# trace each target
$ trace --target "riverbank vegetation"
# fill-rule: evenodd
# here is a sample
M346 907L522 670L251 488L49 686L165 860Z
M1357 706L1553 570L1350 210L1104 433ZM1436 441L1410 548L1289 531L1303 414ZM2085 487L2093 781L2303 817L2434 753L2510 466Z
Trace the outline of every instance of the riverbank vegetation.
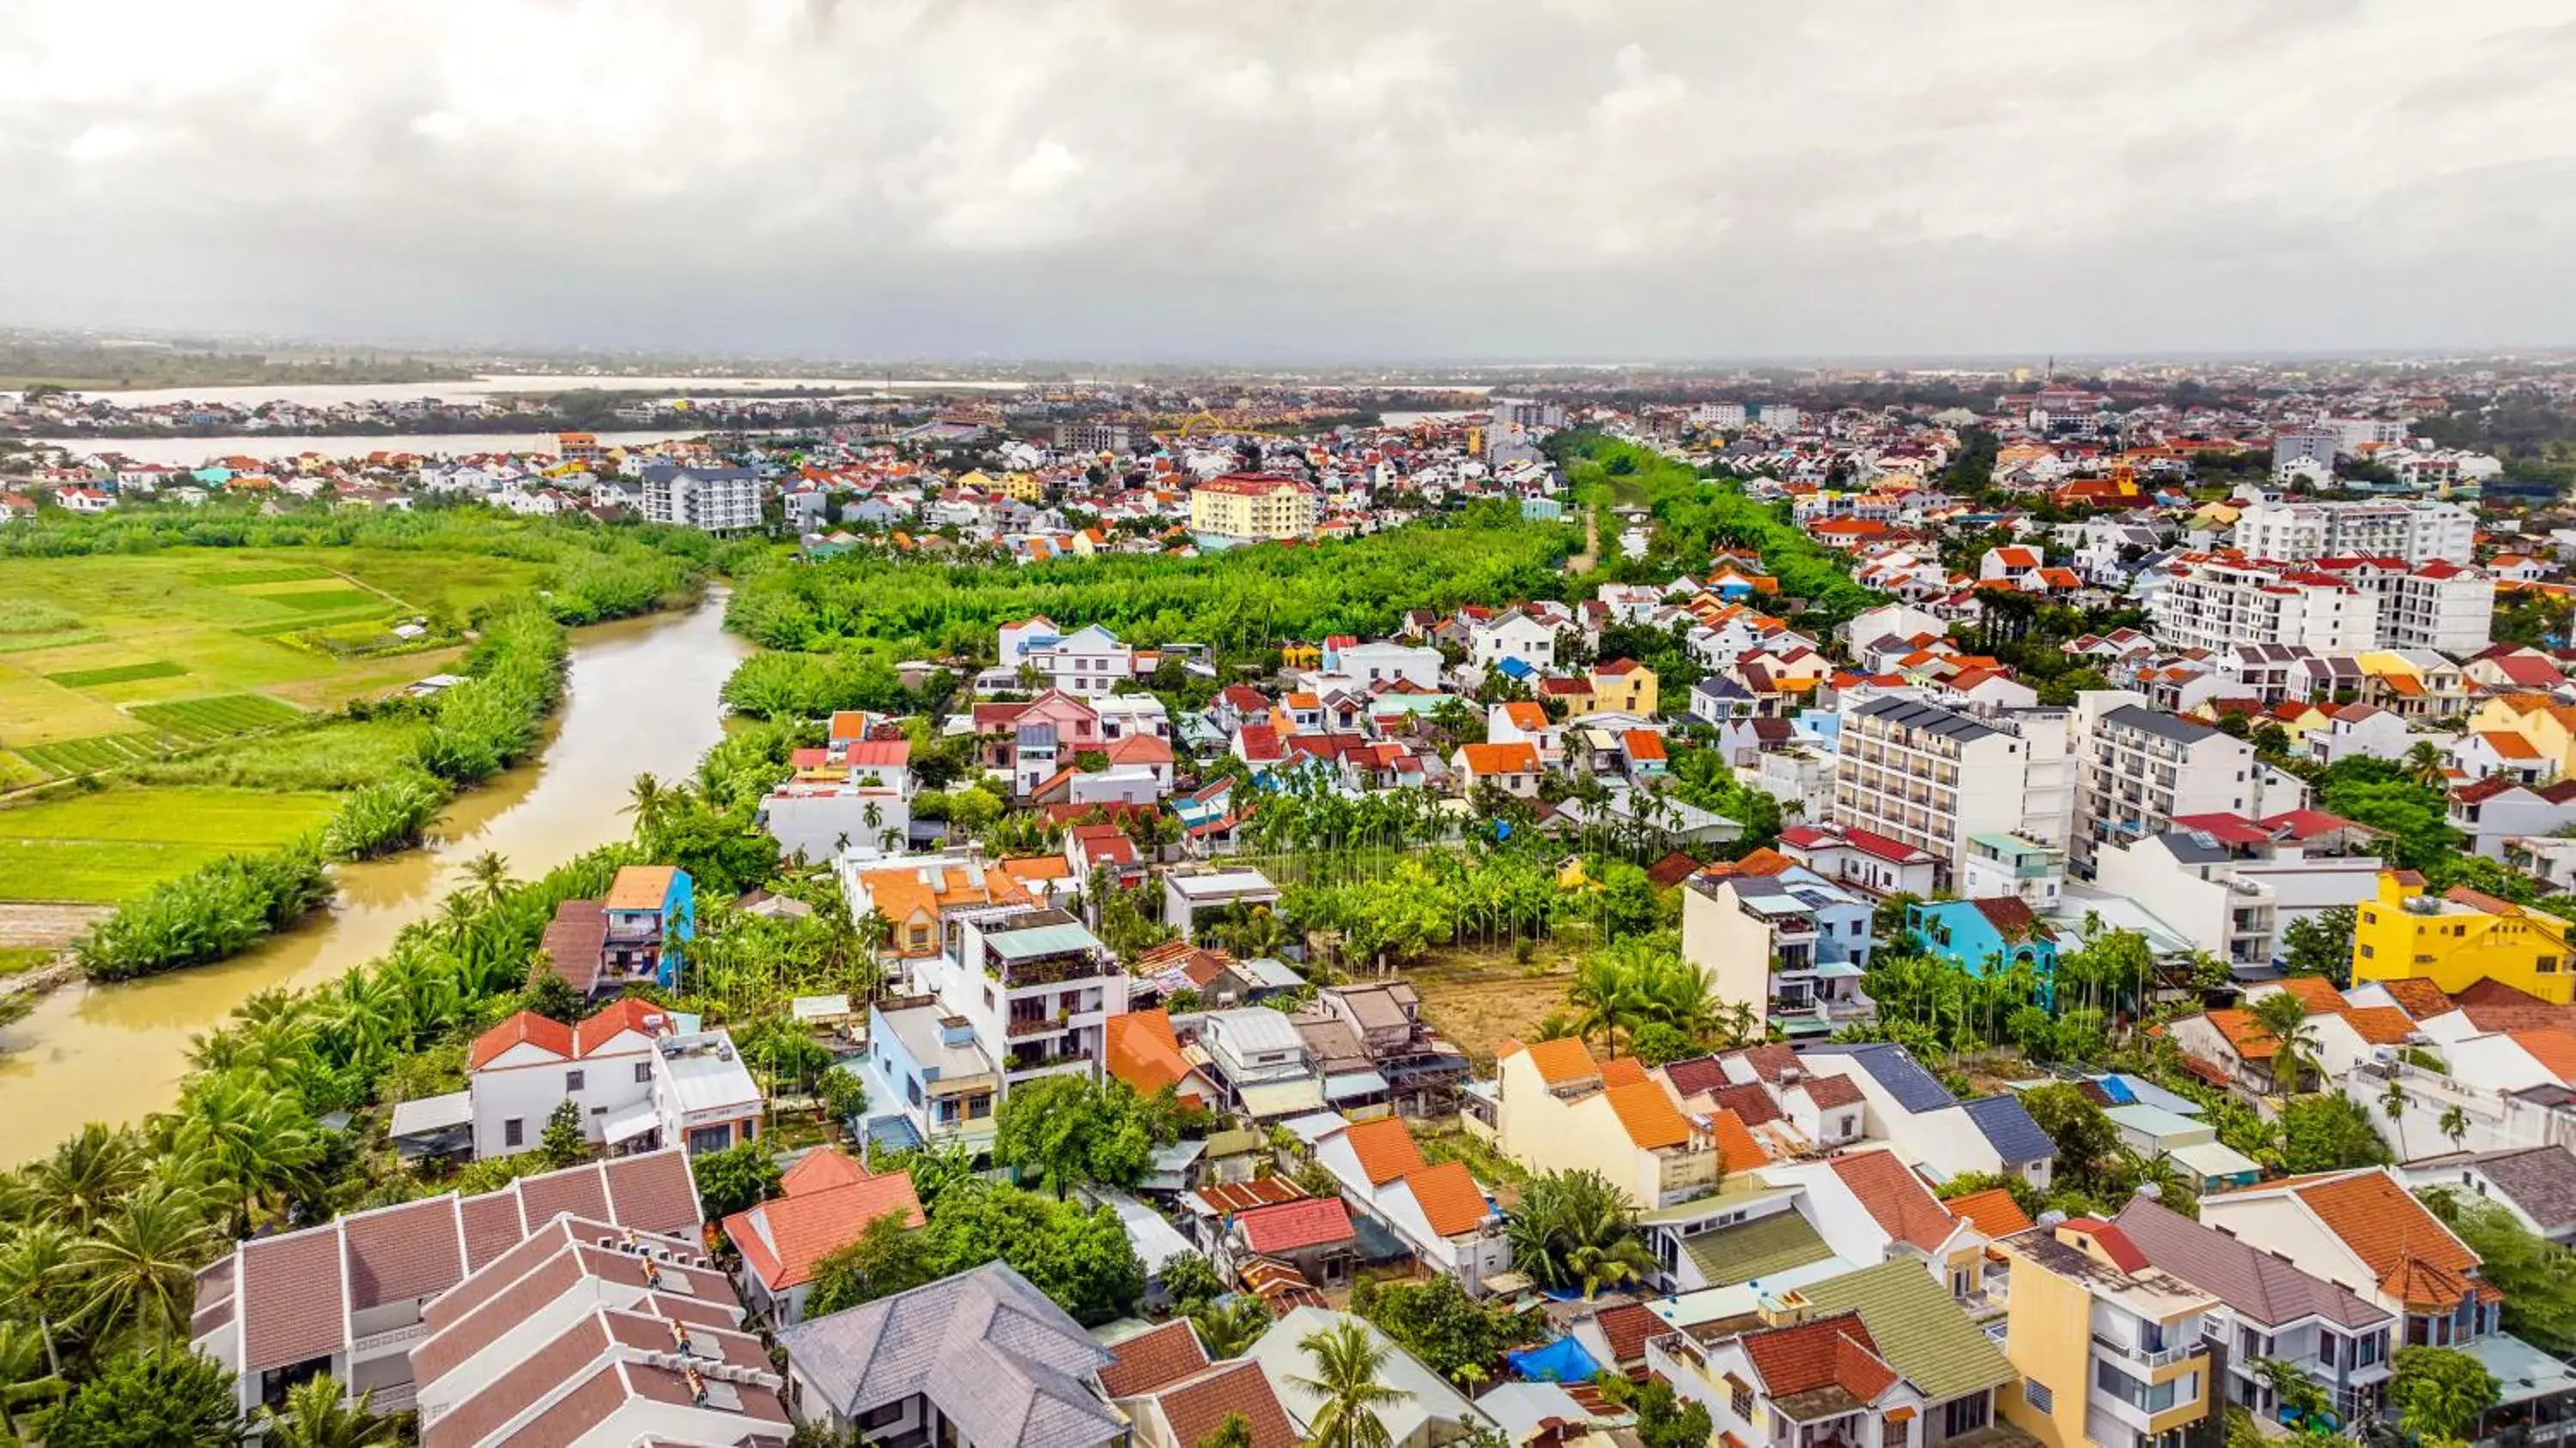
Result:
M1704 573L1715 549L1757 550L1786 597L1805 601L1805 621L1829 626L1884 600L1852 579L1850 561L1793 525L1786 504L1766 504L1747 495L1736 480L1711 476L1645 447L1580 428L1554 434L1547 445L1579 501L1635 504L1648 508L1656 522L1655 534L1643 559L1604 558L1600 581L1667 583L1677 575Z

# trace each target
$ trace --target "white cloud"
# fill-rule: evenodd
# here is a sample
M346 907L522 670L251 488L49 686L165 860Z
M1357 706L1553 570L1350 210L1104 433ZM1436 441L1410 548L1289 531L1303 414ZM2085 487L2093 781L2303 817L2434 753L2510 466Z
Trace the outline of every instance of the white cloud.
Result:
M2280 347L2562 340L2576 330L2576 27L2551 0L2076 3L2034 9L1967 0L1882 0L1817 7L1715 0L1318 0L1264 7L1167 0L480 0L242 0L232 5L14 0L0 20L0 321L121 323L902 355L1027 352L1058 356L1531 356Z

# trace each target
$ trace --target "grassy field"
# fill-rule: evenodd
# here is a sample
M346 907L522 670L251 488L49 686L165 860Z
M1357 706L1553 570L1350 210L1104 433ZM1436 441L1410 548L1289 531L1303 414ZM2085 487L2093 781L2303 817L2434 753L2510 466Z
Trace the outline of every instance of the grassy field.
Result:
M116 788L0 811L0 898L111 903L229 852L280 845L324 823L338 805L332 795L192 787L148 789Z
M288 721L295 711L328 711L351 697L378 695L454 664L456 649L387 652L392 625L414 615L460 620L478 605L534 584L543 566L490 556L369 548L173 549L151 554L14 560L0 574L0 788L28 777L108 767Z

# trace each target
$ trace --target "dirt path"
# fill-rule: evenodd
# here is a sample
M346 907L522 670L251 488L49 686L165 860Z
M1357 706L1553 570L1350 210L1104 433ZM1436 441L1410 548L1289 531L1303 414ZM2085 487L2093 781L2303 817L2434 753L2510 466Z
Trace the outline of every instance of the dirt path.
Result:
M1567 559L1566 570L1569 575L1580 575L1591 571L1598 566L1600 550L1599 507L1595 505L1585 510L1586 540L1584 551Z
M113 906L63 902L0 902L0 948L33 949L59 949L68 947L87 933L92 924L112 912Z

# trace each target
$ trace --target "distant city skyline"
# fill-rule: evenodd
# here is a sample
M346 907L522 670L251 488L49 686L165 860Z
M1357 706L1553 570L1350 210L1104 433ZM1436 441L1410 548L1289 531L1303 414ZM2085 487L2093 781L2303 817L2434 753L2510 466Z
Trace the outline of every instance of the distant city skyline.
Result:
M1189 9L1143 0L932 7L805 0L337 4L268 0L231 7L23 0L0 45L0 319L15 324L385 339L386 347L601 348L741 356L1293 366L1911 361L2104 356L2188 360L2563 349L2576 325L2576 23L2548 2L2073 5L2034 11L1953 0L1790 7L1711 0L1453 0Z

